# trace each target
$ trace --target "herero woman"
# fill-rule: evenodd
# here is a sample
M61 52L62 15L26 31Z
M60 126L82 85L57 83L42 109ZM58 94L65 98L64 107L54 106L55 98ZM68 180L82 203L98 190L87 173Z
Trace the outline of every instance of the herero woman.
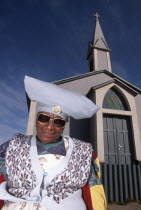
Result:
M89 99L77 93L60 87L50 83L45 82L26 76L25 79L25 89L30 99L37 102L36 131L37 133L32 136L29 136L21 134L15 134L13 138L0 146L0 157L5 163L5 168L3 172L7 181L3 182L0 186L0 199L5 200L5 204L1 210L32 210L36 209L41 210L92 210L104 210L106 207L105 195L104 194L103 187L100 182L100 175L98 159L93 151L91 144L76 139L69 136L63 136L64 127L70 116L76 119L90 118L99 108Z

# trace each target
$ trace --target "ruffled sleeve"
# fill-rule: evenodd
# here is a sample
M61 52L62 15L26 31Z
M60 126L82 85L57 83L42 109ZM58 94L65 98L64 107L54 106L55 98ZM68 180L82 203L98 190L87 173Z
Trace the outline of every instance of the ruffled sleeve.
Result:
M84 186L82 190L83 194L83 198L86 204L87 208L87 210L105 210L107 205L106 203L106 199L104 191L103 186L101 183L100 179L101 175L100 170L100 166L99 161L97 156L93 151L92 156L92 158L90 174L89 179L87 185Z

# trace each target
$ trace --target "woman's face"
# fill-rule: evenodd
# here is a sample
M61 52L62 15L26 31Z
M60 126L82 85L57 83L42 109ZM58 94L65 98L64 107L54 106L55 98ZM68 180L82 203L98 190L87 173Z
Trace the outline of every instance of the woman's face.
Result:
M49 143L56 142L59 138L64 129L65 128L55 126L53 121L51 120L47 123L40 123L42 122L38 121L38 117L37 116L36 125L37 135L41 142L45 143ZM39 112L46 115L47 115L52 119L56 119L54 118L60 119L64 119L54 114L46 112Z

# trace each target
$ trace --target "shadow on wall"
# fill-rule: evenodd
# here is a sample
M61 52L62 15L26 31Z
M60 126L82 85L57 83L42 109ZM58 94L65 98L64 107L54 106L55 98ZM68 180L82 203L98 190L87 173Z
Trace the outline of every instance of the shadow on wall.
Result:
M83 141L90 142L90 120L89 118L78 120L76 120L72 118L70 118L70 136Z

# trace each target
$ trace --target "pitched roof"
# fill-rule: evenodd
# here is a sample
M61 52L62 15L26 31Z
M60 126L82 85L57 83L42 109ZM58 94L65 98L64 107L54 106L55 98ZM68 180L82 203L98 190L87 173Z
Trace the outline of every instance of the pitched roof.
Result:
M96 22L94 34L93 33L92 45L94 48L98 48L106 50L110 50L107 44L103 33L100 25L99 18L100 17L97 13L93 15L96 16Z
M75 76L60 80L52 82L55 84L59 85L73 81L80 79L85 79L87 77L93 76L97 74L101 74L103 73L111 77L112 80L109 82L114 82L121 85L125 87L126 85L126 89L129 88L133 94L133 95L137 95L137 93L141 94L141 89L140 89L123 79L115 74L110 72L106 70L100 70L98 71L94 71L87 73ZM106 83L100 85L104 85L105 84L106 86Z

